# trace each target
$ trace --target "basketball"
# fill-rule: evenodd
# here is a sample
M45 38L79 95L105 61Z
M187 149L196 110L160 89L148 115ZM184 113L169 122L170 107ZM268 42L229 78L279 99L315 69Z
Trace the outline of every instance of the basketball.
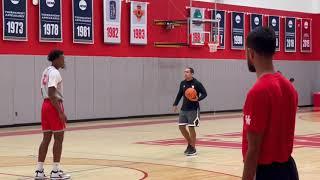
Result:
M185 97L190 100L192 100L196 98L197 96L197 91L193 88L188 88L185 92Z

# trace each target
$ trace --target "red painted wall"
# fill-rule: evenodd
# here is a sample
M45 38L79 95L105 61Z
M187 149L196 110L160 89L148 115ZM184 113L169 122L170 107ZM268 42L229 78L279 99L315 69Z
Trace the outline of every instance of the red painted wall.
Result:
M129 44L130 20L129 16L130 4L123 2L121 35L122 41L121 45L111 45L103 43L103 0L94 0L94 19L95 27L94 38L95 44L91 45L73 44L72 35L72 21L71 0L63 0L63 43L40 43L38 35L39 33L39 20L38 6L32 6L32 1L28 1L28 42L11 42L2 40L2 26L0 29L1 38L0 43L0 54L17 54L40 55L45 55L53 48L59 48L64 50L67 55L92 56L106 56L129 57L169 57L180 58L184 57L195 58L230 59L245 59L245 55L244 51L230 50L230 13L227 14L226 25L227 32L226 43L226 50L220 50L216 53L209 53L207 47L201 48L191 48L187 47L177 48L157 48L153 46L154 42L159 41L175 41L186 42L186 27L181 28L177 28L171 31L167 31L153 24L153 20L158 19L185 19L187 15L187 11L185 7L188 6L188 0L170 1L160 0L149 0L148 23L148 46L133 46ZM297 53L285 53L283 44L284 38L284 23L281 23L281 36L282 42L281 47L281 51L276 54L275 59L284 60L320 60L320 34L314 30L320 29L320 15L304 13L293 12L255 8L218 4L218 9L230 11L240 11L252 13L259 13L275 15L309 18L313 18L313 53L300 53L300 20L298 20L297 37ZM198 2L195 6L212 8L212 4ZM249 14L246 17L246 33L248 33L249 27ZM2 15L2 5L0 5L0 12ZM2 25L2 18L0 18L0 24ZM265 24L267 19L265 18Z

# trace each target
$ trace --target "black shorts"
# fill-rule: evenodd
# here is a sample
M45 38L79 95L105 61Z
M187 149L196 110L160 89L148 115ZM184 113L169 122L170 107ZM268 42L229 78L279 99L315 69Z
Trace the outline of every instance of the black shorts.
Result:
M256 175L256 179L254 180L299 180L299 178L297 168L294 159L290 156L288 161L283 163L273 163L269 165L258 165Z
M181 126L198 127L200 122L200 114L199 110L194 110L192 111L181 111L179 117L179 125Z

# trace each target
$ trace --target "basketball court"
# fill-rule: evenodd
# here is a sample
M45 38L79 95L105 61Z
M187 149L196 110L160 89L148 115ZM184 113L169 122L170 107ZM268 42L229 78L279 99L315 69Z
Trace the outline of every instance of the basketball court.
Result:
M165 179L176 180L188 178L198 180L210 179L225 180L239 180L242 172L241 137L242 121L240 113L222 113L220 114L205 114L202 119L197 142L199 154L194 157L186 157L183 153L186 144L179 134L177 127L176 116L152 118L74 123L69 125L65 140L64 148L63 167L72 175L73 179L116 179L131 180L154 179L161 180ZM38 126L34 127L14 128L2 129L0 135L0 152L1 156L0 179L12 180L33 179L37 148L42 137ZM297 116L296 136L293 156L297 162L301 180L315 179L320 176L319 168L320 136L319 132L320 124L320 112L300 112ZM50 153L45 166L48 173L51 167L51 157Z

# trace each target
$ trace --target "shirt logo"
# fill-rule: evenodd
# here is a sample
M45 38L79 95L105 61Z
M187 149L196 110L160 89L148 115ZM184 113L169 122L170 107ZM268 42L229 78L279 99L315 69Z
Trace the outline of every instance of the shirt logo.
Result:
M245 115L245 120L247 125L250 125L251 121L251 119L250 115Z
M193 90L195 88L193 84L192 86Z

